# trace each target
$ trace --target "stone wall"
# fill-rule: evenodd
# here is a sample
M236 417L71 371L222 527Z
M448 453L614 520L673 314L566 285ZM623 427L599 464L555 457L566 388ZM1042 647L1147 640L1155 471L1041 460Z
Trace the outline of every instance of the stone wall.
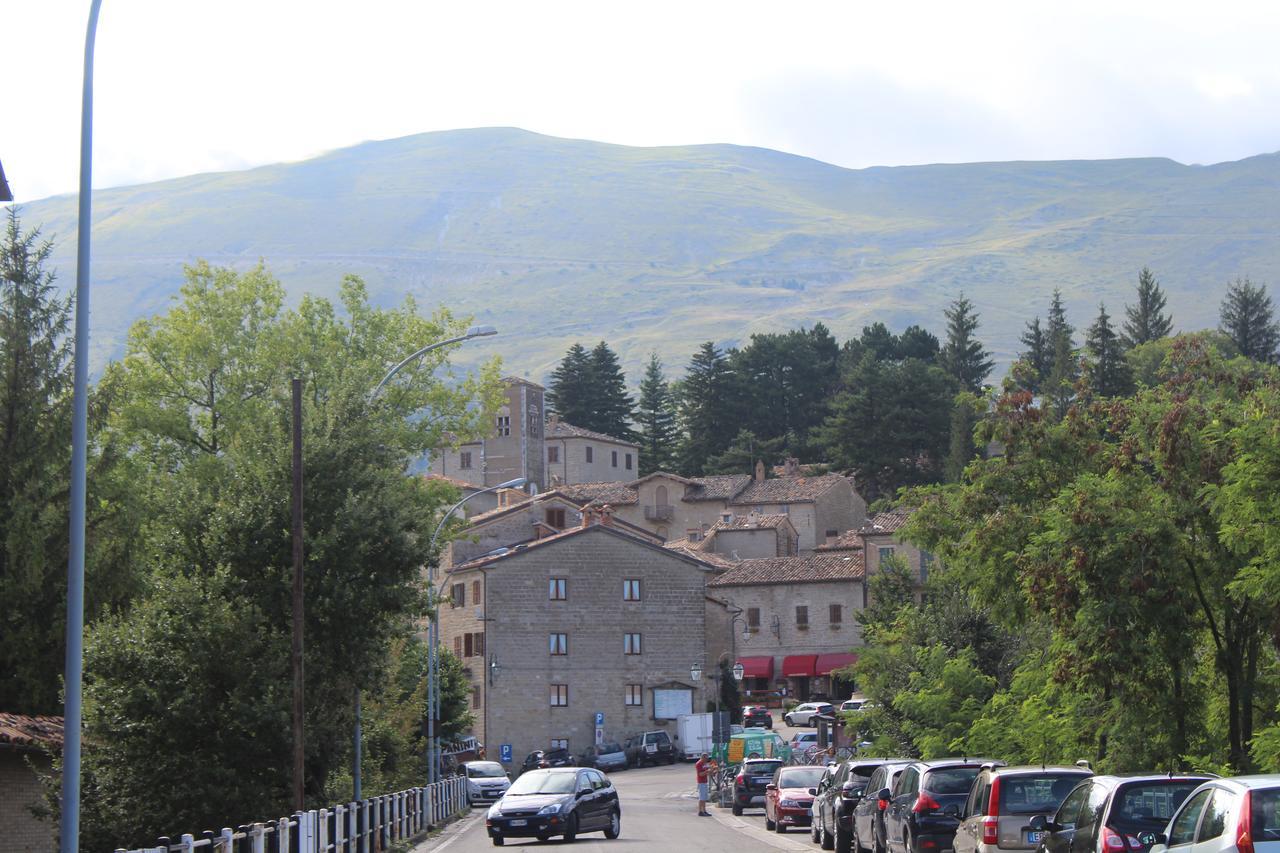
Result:
M43 790L38 777L27 762L28 758L45 773L50 767L49 760L37 752L0 748L0 830L3 834L3 842L0 846L7 853L45 853L56 848L56 828L51 819L41 820L32 815L31 808L44 806Z

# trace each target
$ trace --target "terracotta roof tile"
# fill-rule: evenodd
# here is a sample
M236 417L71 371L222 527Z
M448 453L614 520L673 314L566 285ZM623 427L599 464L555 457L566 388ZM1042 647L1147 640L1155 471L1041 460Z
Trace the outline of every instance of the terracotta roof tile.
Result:
M628 483L620 482L608 482L606 483L588 483L558 486L556 490L572 500L583 503L598 502L613 505L628 505L638 503L638 491Z
M759 558L740 561L707 585L715 587L766 585L860 580L863 576L864 568L861 552L853 552L845 555L821 554L792 557Z
M573 438L585 438L633 447L640 447L636 443L602 433L594 431L561 421L553 423L547 423L545 431L546 438L556 439Z
M63 741L63 718L59 716L29 716L4 712L0 712L0 746L31 747L44 745L60 747Z
M752 482L752 478L747 475L714 475L710 476L692 478L692 484L686 488L683 500L688 501L730 500Z
M429 481L441 482L455 487L461 489L468 489L477 490L483 487L467 481L445 475L435 474L428 474L423 478Z
M761 514L749 513L741 515L735 515L732 521L726 522L722 519L711 526L708 530L734 530L767 529L775 529L790 526L794 527L787 515L783 514Z
M846 478L838 474L828 474L816 477L784 477L753 481L742 491L734 497L731 503L748 505L777 503L812 502L842 482L847 482Z
M814 549L817 551L835 551L862 550L863 546L861 535L858 530L848 530L838 535L833 541L819 545Z
M871 535L878 534L895 533L905 525L913 513L913 509L896 508L889 511L878 513L869 519L858 532Z

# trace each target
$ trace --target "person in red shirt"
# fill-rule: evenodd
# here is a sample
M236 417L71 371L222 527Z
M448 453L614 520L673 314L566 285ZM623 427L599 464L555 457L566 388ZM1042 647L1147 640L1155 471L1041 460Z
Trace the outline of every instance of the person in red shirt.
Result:
M709 774L717 768L715 761L711 759L708 753L704 752L697 761L694 766L698 791L698 816L711 816L706 807L706 802L708 798L708 788Z

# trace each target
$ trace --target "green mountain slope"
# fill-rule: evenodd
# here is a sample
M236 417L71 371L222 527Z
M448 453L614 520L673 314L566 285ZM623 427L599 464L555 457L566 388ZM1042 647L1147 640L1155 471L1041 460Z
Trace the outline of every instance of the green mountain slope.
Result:
M755 332L823 322L842 338L877 318L896 328L916 321L941 333L943 306L963 289L983 312L983 336L1003 361L1013 356L1023 323L1044 308L1053 287L1062 288L1076 326L1088 324L1102 299L1118 315L1144 263L1157 271L1180 329L1213 326L1226 280L1242 274L1280 285L1280 154L1201 168L1160 159L993 163L851 170L766 149L721 145L638 148L548 137L513 129L475 129L366 143L303 162L100 191L95 194L93 318L96 362L118 353L131 320L162 310L180 282L182 264L195 258L247 267L263 257L292 292L334 293L344 273L363 275L379 301L394 302L411 292L424 307L443 303L499 327L504 336L466 350L470 357L502 351L509 370L540 379L572 341L607 339L619 350L633 380L646 353L656 348L670 367L680 367L700 341L735 344ZM28 204L22 217L60 240L56 259L64 286L74 279L75 198L64 196Z

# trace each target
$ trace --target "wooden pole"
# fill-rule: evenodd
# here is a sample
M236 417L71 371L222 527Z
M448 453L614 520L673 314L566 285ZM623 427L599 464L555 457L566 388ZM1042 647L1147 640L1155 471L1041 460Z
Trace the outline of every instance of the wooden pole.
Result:
M299 811L304 810L304 692L303 651L304 647L303 514L302 408L302 380L294 377L292 384L292 549L293 575L292 598L292 636L291 657L293 680L293 782L294 808Z

